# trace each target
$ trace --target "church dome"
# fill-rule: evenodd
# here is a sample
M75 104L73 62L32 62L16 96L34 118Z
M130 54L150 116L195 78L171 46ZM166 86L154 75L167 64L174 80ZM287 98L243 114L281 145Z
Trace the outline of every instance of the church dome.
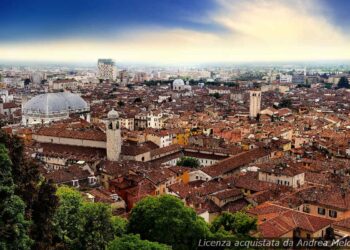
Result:
M119 113L113 108L112 110L108 112L107 117L110 119L114 119L119 118Z
M89 111L89 107L87 103L79 96L75 94L68 92L61 92L57 93L47 93L38 95L34 97L24 104L23 110L23 114L28 115L49 115L67 113L81 112L85 111Z
M181 79L176 79L173 81L173 85L176 86L181 86L185 85L184 81Z

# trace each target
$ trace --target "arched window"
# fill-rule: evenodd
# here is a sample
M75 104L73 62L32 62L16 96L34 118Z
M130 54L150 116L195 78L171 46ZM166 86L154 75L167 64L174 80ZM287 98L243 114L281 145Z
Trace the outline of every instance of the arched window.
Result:
M108 127L109 129L113 129L113 125L112 122L111 122Z

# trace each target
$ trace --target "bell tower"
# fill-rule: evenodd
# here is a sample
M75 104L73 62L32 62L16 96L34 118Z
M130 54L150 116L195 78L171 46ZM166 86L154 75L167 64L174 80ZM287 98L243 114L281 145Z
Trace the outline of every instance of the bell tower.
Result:
M121 137L121 133L119 121L119 115L117 111L113 109L112 110L108 112L108 117L106 125L106 135L107 143L106 141L107 159L110 161L118 161L120 157L122 140Z
M259 90L251 90L250 92L249 90L250 98L250 118L255 118L257 117L259 112L260 112L261 106L261 91Z

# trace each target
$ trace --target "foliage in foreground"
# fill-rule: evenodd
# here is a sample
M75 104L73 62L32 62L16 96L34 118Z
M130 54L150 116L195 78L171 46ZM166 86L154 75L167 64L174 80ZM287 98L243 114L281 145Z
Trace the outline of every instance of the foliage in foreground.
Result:
M163 195L158 197L149 196L138 202L132 210L129 221L128 229L129 233L139 234L141 238L151 241L155 241L169 245L170 245L175 249L192 249L196 248L199 239L207 238L210 234L207 224L202 218L198 217L194 210L192 208L186 207L182 201L170 195Z
M109 244L108 249L109 250L136 250L134 249L141 250L168 250L172 249L169 246L155 242L153 242L146 240L141 240L139 235L134 235L130 234L122 237L119 237L114 240Z
M11 171L12 163L9 158L8 153L4 145L0 143L0 200L1 198L0 207L0 249L29 249L32 242L28 234L29 221L25 219L25 204L21 198L15 194L15 186L13 180Z

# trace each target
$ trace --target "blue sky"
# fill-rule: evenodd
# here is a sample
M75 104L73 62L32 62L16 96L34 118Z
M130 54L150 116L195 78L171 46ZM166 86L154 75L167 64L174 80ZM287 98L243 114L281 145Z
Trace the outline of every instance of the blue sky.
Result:
M140 26L154 25L163 27L174 28L192 28L198 30L206 29L211 30L220 29L209 23L203 24L190 19L204 15L209 11L215 8L215 2L210 0L97 0L73 0L69 1L47 0L0 0L0 7L1 11L0 20L1 27L0 40L16 41L69 37L96 37L114 35L120 31Z
M350 1L342 0L194 0L72 0L68 1L48 0L0 0L0 57L10 60L42 60L93 61L100 56L118 58L122 61L143 61L152 60L159 62L245 61L312 59L348 59L350 53L345 45L350 41L348 36L350 24ZM275 40L285 38L285 47Z

